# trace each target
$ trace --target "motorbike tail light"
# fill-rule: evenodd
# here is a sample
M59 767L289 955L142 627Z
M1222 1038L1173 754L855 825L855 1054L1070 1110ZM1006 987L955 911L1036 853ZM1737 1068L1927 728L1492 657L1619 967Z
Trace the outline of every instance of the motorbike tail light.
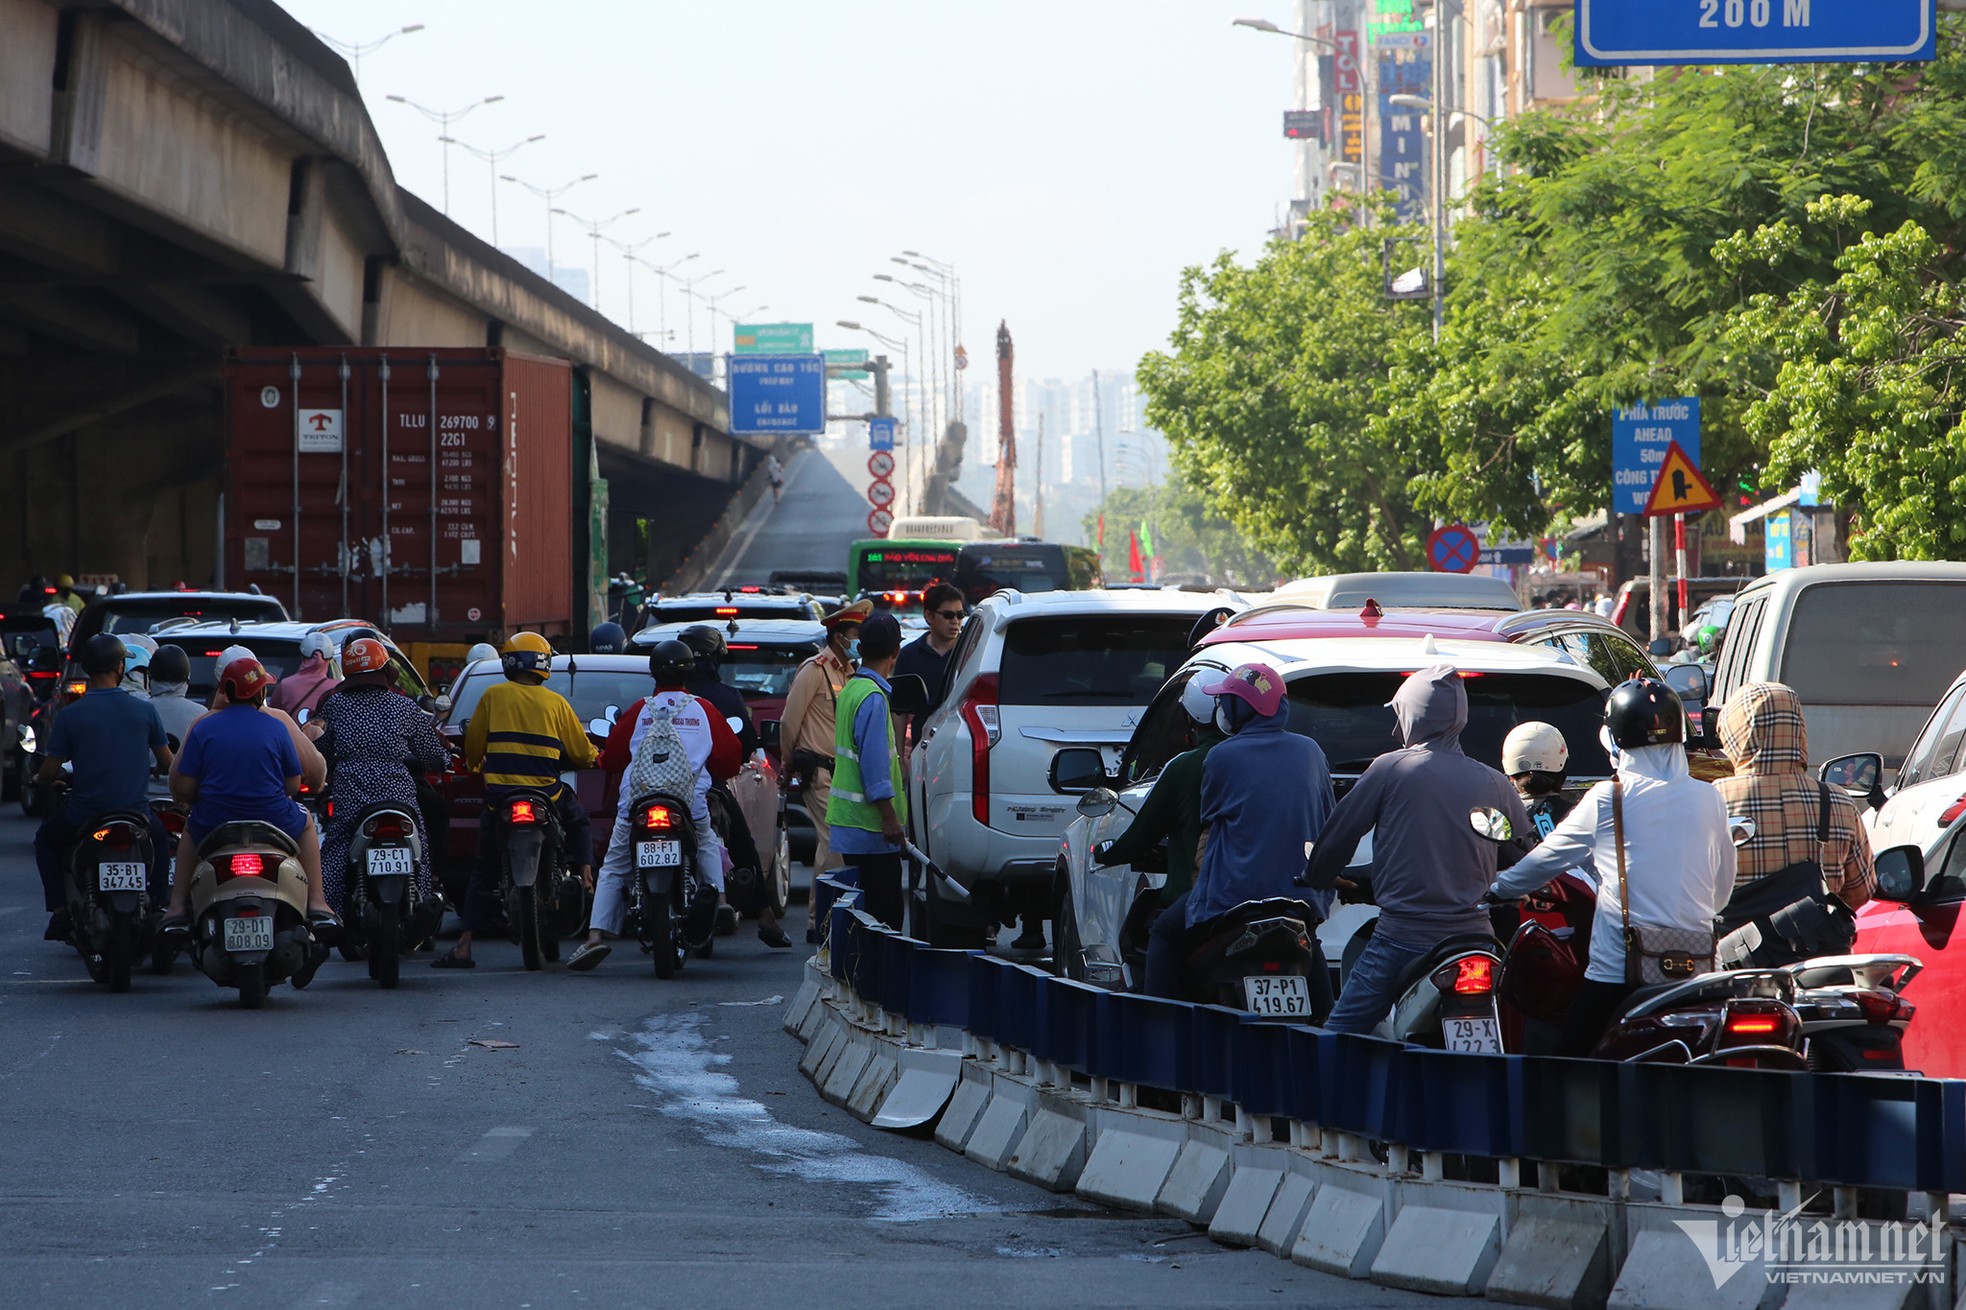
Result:
M1440 992L1468 996L1487 995L1493 992L1496 960L1490 956L1482 954L1471 954L1446 962L1433 972L1430 979Z
M644 807L640 816L640 825L643 829L651 831L665 831L674 827L674 816L670 807L663 804L651 804Z
M88 689L88 683L84 681L72 681L64 684L63 691L66 700L71 702L85 695Z
M220 882L242 877L261 877L265 875L267 862L262 855L255 853L237 853L222 858L214 864Z
M1726 1006L1716 1044L1720 1048L1748 1045L1794 1045L1799 1037L1800 1023L1793 1011L1781 1002L1762 999L1742 999L1729 1002Z
M331 797L325 804L324 811L324 817L331 820L335 817L335 803Z
M540 822L535 801L521 799L510 803L507 813L508 821L515 825L535 825Z
M987 824L989 812L989 751L1001 737L1001 725L998 701L1000 682L997 674L987 673L977 676L966 694L959 712L970 733L972 752L972 812L976 822Z
M92 832L92 839L98 843L116 851L127 851L136 845L136 834L132 825L121 823L112 823Z
M402 816L394 814L383 814L372 818L363 825L363 836L373 840L400 840L408 835L408 830Z
M1871 1024L1889 1024L1901 1019L1909 1020L1916 1008L1889 991L1859 991L1854 994L1854 999Z
M157 812L159 818L166 830L174 836L181 836L185 830L186 822L186 815L181 811L170 807Z

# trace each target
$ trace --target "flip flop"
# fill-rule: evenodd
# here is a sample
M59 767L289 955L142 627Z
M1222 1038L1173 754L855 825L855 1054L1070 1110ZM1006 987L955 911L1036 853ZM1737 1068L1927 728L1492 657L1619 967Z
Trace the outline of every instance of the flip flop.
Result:
M568 960L566 966L568 970L585 972L591 970L604 960L611 952L612 948L609 943L585 943L577 949Z
M783 932L782 928L769 931L761 926L758 930L758 936L766 945L775 949L789 949L793 944L790 938Z
M431 961L431 967L442 969L471 969L476 967L475 958L467 957L457 957L454 947L453 950Z

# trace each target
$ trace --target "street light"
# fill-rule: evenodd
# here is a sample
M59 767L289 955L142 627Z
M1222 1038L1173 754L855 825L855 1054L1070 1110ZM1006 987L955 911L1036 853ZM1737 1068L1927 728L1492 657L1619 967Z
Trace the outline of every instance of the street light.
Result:
M717 353L715 346L718 336L717 325L718 307L726 298L748 289L745 285L725 289L713 295L700 297L710 310L710 335L709 342L713 359Z
M693 303L697 296L696 287L699 283L706 282L725 273L725 269L719 268L698 276L683 281L686 298L686 313L688 353L694 356L693 315Z
M1335 51L1339 48L1334 41L1281 28L1270 20L1258 18L1234 18L1231 26L1239 26L1266 33L1284 36Z
M631 335L640 335L636 332L633 287L633 270L639 250L655 241L669 237L671 232L660 232L633 243L626 243L608 237L608 242L623 254L628 292L628 328Z
M837 325L848 330L864 332L882 344L901 354L903 365L903 388L909 387L913 378L910 349L904 341L899 341L859 322L850 320L837 320ZM906 420L906 398L904 393L904 420ZM913 428L918 433L920 428Z
M601 237L604 230L621 219L641 212L639 207L631 207L608 218L597 222L584 219L565 208L556 208L552 212L564 215L588 229L593 242L591 298L593 307L597 312L601 311L599 288L600 250Z
M525 146L545 139L545 134L535 134L500 150L485 150L447 135L438 138L448 146L454 144L490 164L492 173L491 205L492 246L498 248L497 192L498 166L499 161Z
M439 123L442 130L439 139L446 142L443 153L443 211L448 218L449 184L448 160L450 155L448 141L451 124L481 106L499 102L504 99L503 94L495 94L470 103L457 110L439 110L426 106L400 95L388 95L385 99L413 108L435 122Z
M520 185L545 200L548 208L546 227L546 250L549 282L555 281L556 272L553 252L554 212L554 199L568 190L580 184L598 177L598 173L588 173L554 188L541 188L512 175L501 174L499 179Z
M948 356L946 374L951 416L956 422L964 421L965 400L961 383L961 370L965 361L962 351L961 284L954 265L914 250L904 250L901 256L890 257L890 261L915 270L934 279L940 288L943 313L943 347Z
M342 41L318 29L308 29L320 40L341 53L350 60L354 77L359 85L361 57L379 49L397 36L409 34L424 30L425 24L416 23L401 27L371 41L358 43Z
M666 327L666 283L675 269L700 257L699 252L692 252L673 261L668 266L658 266L637 256L636 261L658 276L658 339L663 342L666 350L669 336Z
M920 335L924 338L929 362L928 377L932 407L930 418L931 432L941 432L947 410L946 396L953 383L952 370L945 371L950 345L947 339L946 287L942 290L917 282L908 282L887 273L875 273L873 278L908 290L926 303ZM939 278L940 274L922 264L902 261L904 267L914 268ZM940 328L945 338L939 343L935 340L938 324L936 310L939 305L943 312Z
M1441 336L1444 320L1444 280L1446 229L1446 134L1436 110L1437 99L1402 93L1389 95L1387 101L1389 105L1426 114L1432 121L1429 189L1432 213L1433 243L1433 269L1431 282L1432 336L1437 343ZM1437 97L1441 81L1440 59L1433 60L1434 89Z

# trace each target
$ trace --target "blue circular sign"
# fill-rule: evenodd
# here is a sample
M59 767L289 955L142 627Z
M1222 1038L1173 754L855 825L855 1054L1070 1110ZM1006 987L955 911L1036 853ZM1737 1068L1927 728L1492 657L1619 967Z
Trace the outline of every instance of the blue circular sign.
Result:
M1481 546L1479 539L1471 529L1461 524L1451 524L1433 530L1427 538L1426 549L1429 560L1434 570L1444 572L1467 573L1472 571L1478 562Z

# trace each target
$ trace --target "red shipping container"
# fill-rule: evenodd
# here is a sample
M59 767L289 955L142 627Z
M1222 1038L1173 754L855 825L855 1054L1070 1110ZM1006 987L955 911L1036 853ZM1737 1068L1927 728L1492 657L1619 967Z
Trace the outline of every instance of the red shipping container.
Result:
M400 642L495 640L523 628L560 636L573 630L572 375L569 363L490 349L308 348L231 350L227 362L228 461L221 556L229 589L256 585L308 622L350 617L375 621Z

